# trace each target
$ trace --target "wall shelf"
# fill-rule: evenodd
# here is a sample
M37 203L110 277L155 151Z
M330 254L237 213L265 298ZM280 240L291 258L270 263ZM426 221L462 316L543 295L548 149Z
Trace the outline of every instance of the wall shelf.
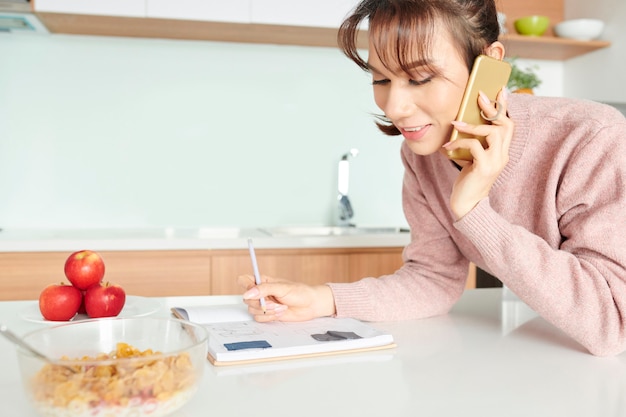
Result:
M610 42L597 40L595 41L582 41L551 36L545 36L538 37L513 34L509 34L500 38L505 45L507 56L511 57L516 56L523 58L549 60L565 60L610 46Z
M66 34L175 39L217 41L226 42L256 43L313 46L336 46L336 29L298 26L253 24L170 19L68 14L62 13L36 12L37 17L41 20L51 33Z
M51 33L153 38L199 40L310 46L327 47L336 47L336 29L314 27L194 21L185 20L88 15L40 12L36 14ZM564 60L610 46L608 41L581 41L559 38L552 36L533 37L510 34L505 35L502 39L507 48L507 55L533 59ZM359 47L367 48L367 36L364 31L359 38Z

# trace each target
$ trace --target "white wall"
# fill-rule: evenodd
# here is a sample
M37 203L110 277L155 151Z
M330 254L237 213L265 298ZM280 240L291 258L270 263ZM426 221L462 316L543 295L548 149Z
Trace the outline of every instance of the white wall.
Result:
M533 90L535 95L546 96L563 96L563 62L559 61L543 60L536 60L517 58L517 64L522 68L531 67L536 73L542 81L541 85Z
M336 206L337 163L341 155L354 146L361 152L351 163L350 195L356 213L354 221L361 224L405 225L401 204L402 166L399 157L400 139L385 137L376 130L370 113L378 112L373 102L369 78L334 48L323 48L144 39L55 35L35 36L0 34L0 227L76 228L81 227L134 227L259 226L333 223ZM535 92L540 95L562 95L563 62L520 60L521 65L537 65L544 83Z
M284 224L331 223L336 205L337 163L341 155L355 146L361 154L352 161L350 192L358 224L405 225L400 204L402 165L399 158L400 139L385 137L376 130L369 113L375 112L369 78L336 49L204 42L72 36L27 36L0 34L0 227L124 227L234 225L249 227Z
M601 38L611 42L611 46L582 56L571 59L565 62L564 80L564 92L566 96L588 98L600 101L617 102L626 102L626 76L624 70L624 62L626 62L626 31L623 26L626 19L626 2L622 0L601 0L595 1L565 0L565 19L584 18L597 18L603 20L606 24L605 29Z

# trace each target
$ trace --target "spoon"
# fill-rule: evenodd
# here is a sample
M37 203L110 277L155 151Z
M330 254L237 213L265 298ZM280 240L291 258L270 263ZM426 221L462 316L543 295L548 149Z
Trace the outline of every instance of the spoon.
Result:
M61 366L69 370L74 373L77 371L68 366L60 364L56 361L50 358L37 350L30 345L10 330L8 329L6 325L0 323L0 333L9 340L17 345L33 354L35 356L49 363L57 366Z

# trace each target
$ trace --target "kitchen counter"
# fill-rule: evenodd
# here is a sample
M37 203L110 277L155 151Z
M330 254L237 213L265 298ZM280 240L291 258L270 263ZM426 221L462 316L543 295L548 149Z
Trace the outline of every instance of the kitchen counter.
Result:
M464 416L551 417L624 416L626 411L626 355L606 358L595 357L587 353L577 344L537 315L506 289L467 290L450 314L429 319L379 323L372 324L392 333L397 344L394 350L284 361L264 364L215 367L206 362L206 372L198 394L172 417L197 417L211 415L250 416L331 416L346 415L369 416ZM3 417L35 417L21 388L14 347L8 341L0 339L0 400ZM240 297L171 297L155 298L162 304L156 315L167 316L171 306L240 303ZM42 325L23 321L18 313L33 301L0 302L0 319L20 334Z
M18 252L71 251L81 248L89 248L96 251L153 250L247 249L247 238L253 238L255 247L261 249L275 249L365 247L402 247L410 242L410 234L406 232L372 233L365 233L338 235L306 235L274 236L269 234L261 228L238 228L216 227L214 228L191 228L187 229L167 228L123 229L81 229L53 230L5 229L0 232L0 252Z

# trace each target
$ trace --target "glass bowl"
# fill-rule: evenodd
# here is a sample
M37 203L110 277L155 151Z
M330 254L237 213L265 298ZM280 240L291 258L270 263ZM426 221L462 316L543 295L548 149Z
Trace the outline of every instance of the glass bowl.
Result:
M23 335L24 340L40 352L53 359L53 363L48 363L20 348L17 349L19 366L24 387L30 401L41 416L50 417L148 416L159 417L167 415L183 406L195 393L202 377L206 362L208 332L201 326L173 318L124 318L94 319L43 328Z

